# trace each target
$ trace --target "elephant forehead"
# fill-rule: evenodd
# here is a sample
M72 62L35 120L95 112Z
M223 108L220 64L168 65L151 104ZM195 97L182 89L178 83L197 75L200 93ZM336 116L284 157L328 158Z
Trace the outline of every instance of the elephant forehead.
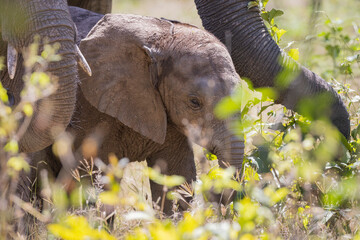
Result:
M199 75L203 75L208 74L210 75L214 73L213 67L211 65L210 60L207 56L203 56L192 54L187 54L175 59L175 62L173 66L175 71L185 76L191 77Z
M222 79L224 78L219 78L214 74L199 74L191 76L184 76L181 72L175 71L170 74L166 77L171 81L165 80L168 85L168 91L172 91L176 95L183 95L181 94L189 95L193 94L194 95L201 96L205 98L209 96L213 97L217 95L224 96L230 94L233 87L231 84L228 84L229 81Z
M173 59L174 69L181 72L185 75L194 76L192 75L197 75L212 74L230 71L232 67L230 62L225 57L220 55L216 56L212 54L201 52L192 52L190 53L183 54Z
M218 54L199 52L201 53L188 53L176 58L169 59L166 64L166 73L173 72L175 76L182 82L186 82L190 80L192 82L210 82L210 86L215 86L219 84L226 88L231 88L239 81L239 77L236 73L231 60L227 58L226 54ZM168 69L171 68L171 71Z

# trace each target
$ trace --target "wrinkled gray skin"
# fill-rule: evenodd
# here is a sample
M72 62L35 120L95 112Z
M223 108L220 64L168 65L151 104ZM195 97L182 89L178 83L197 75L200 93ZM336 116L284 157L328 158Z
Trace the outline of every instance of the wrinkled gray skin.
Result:
M28 126L24 130L22 136L17 136L19 141L19 149L23 152L32 152L40 150L48 146L53 143L54 137L58 132L64 131L71 119L75 106L77 82L78 82L75 43L76 32L65 0L2 0L0 6L0 57L5 57L5 67L8 60L7 54L9 47L15 49L18 54L17 60L13 66L15 76L10 80L9 71L7 67L0 71L0 80L2 85L8 89L8 94L11 100L10 104L17 105L20 100L20 94L23 87L23 75L25 71L23 64L22 52L32 43L35 35L40 36L39 49L43 49L44 37L52 44L58 41L61 45L58 52L62 57L61 61L49 63L46 70L52 77L52 80L57 79L58 87L54 93L47 97L37 102L33 116ZM12 194L14 190L12 186L17 186L14 182L8 183L4 183L0 190L0 195ZM23 189L26 185L20 183L18 193L22 194L28 190L27 187L24 192ZM15 225L20 232L24 227L21 221L17 221ZM0 165L1 170L7 162L1 159ZM26 177L22 174L20 182Z
M195 179L196 172L191 141L208 149L219 157L221 166L225 167L225 161L239 170L242 164L244 145L228 128L228 122L217 119L213 114L214 106L224 97L230 94L239 81L230 56L224 45L212 35L193 26L155 18L132 15L107 15L98 22L85 39L81 41L80 48L93 71L92 77L80 73L81 84L77 96L76 110L67 131L75 137L74 143L78 160L82 160L81 143L89 137L98 143L98 156L106 162L110 153L115 153L118 158L128 157L132 162L146 160L149 167L160 166L162 173L184 176L189 183ZM71 8L71 13L79 32L81 38L101 16L78 8ZM36 162L48 162L55 176L59 170L58 160L53 157L50 147L32 156ZM163 196L163 187L151 182L152 199L155 201ZM166 199L164 213L171 213L171 202ZM224 196L223 203L229 201ZM85 156L90 158L85 151Z
M268 32L260 14L259 8L256 6L249 9L248 6L250 0L194 0L205 29L212 33L229 47L237 73L242 77L250 79L255 87L274 87L278 92L278 99L275 101L282 104L288 108L307 114L299 109L299 102L307 97L316 96L326 92L330 108L328 114L332 122L346 138L349 138L350 132L350 126L349 115L343 102L338 94L321 77L302 66L298 65L290 58L285 56ZM284 68L284 66L296 65L297 71L290 72L276 81L277 76ZM289 86L285 86L278 83L287 79L294 79Z
M0 80L3 86L8 90L8 94L11 99L10 104L17 105L20 100L20 93L24 86L22 78L25 71L23 64L22 53L27 46L32 43L35 35L40 36L40 51L43 49L44 39L51 44L57 42L61 44L58 53L63 58L59 61L48 64L46 71L53 79L57 79L58 88L52 95L37 102L34 115L24 133L19 139L19 147L22 152L32 152L40 150L52 144L55 136L63 131L69 123L75 106L76 98L76 91L78 79L77 74L77 55L75 49L76 30L68 9L68 3L64 0L31 0L27 1L15 0L2 0L0 11L0 56L4 56L6 66L8 46L11 45L18 53L18 58L14 78L12 80L9 75L9 69L5 68L0 72ZM103 13L111 12L111 1L70 0L69 4L77 6L82 6L91 10Z
M38 101L35 107L33 117L29 122L25 121L28 125L23 130L21 135L17 136L19 141L19 149L23 152L33 152L38 151L52 144L56 135L65 130L69 123L75 108L76 97L78 81L78 70L76 61L79 55L76 51L76 30L68 9L68 3L64 0L0 0L0 57L4 57L6 67L0 71L0 80L2 85L8 90L9 100L9 104L16 106L20 101L20 93L24 86L23 79L23 75L25 71L22 54L33 41L35 36L39 36L39 52L42 51L46 39L47 43L53 44L57 41L60 45L58 53L61 57L60 61L52 62L47 65L46 71L51 77L51 79L57 81L57 88L55 92L49 96ZM10 68L7 67L8 60L12 58L7 55L8 49L16 49L11 56L17 61L13 61ZM18 193L22 195L27 193L26 184L19 184ZM0 194L5 194L12 191L12 187L2 186ZM21 221L18 221L19 230L25 227ZM26 176L22 175L20 182L27 182ZM0 161L0 168L6 164L6 161ZM12 80L10 76L12 71L14 75ZM17 59L13 56L18 55Z
M42 47L42 42L46 36L49 43L59 42L61 46L58 52L63 57L60 61L50 63L47 68L47 72L55 78L59 79L57 91L48 97L37 102L35 113L27 129L24 134L19 140L20 151L29 152L37 151L44 148L52 143L56 132L52 131L56 128L58 132L65 129L71 118L75 104L77 80L77 72L75 48L75 39L76 33L73 22L69 13L66 1L62 0L40 0L22 1L16 0L12 1L8 0L3 0L0 11L0 56L5 56L5 64L7 61L7 51L9 44L13 46L19 54L14 79L10 79L9 72L7 68L0 72L0 80L4 87L8 89L9 94L13 95L15 106L20 100L20 93L23 87L23 82L22 77L24 73L23 61L21 54L24 49L32 42L35 35L39 35L41 40L40 50Z

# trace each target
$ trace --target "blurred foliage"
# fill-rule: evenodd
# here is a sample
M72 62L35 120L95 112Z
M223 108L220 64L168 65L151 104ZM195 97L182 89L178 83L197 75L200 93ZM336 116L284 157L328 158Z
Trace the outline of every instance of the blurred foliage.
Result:
M99 159L84 160L72 173L74 184L68 193L63 186L46 181L42 188L44 199L41 213L36 207L29 207L14 197L14 191L20 170L29 171L26 155L19 153L18 143L21 118L30 118L33 114L33 106L37 99L47 96L54 90L50 77L43 72L47 61L55 61L60 57L55 54L58 46L48 47L38 56L36 43L30 47L28 55L24 55L27 71L24 77L25 85L20 103L14 107L9 106L8 92L0 84L0 142L1 146L0 191L0 236L17 236L12 225L16 210L20 207L37 219L36 236L41 239L215 239L360 239L359 183L360 157L359 92L351 86L359 79L359 68L360 34L357 22L343 22L321 13L327 18L320 23L322 31L312 36L322 50L305 57L312 67L326 63L319 73L329 81L345 102L350 114L352 126L350 141L345 141L327 119L314 117L327 109L322 96L304 101L301 107L308 118L273 103L278 94L271 89L253 89L250 83L243 81L233 94L223 99L215 109L215 114L222 119L241 114L231 127L246 140L246 151L241 178L234 178L234 168L222 169L214 165L217 156L205 152L212 165L208 173L199 175L194 183L186 184L181 176L163 176L157 169L145 168L143 175L158 183L166 185L163 189L164 195L176 201L186 201L186 197L194 197L193 202L187 202L189 209L181 215L177 210L173 216L165 218L161 213L163 203L153 203L135 183L130 190L124 194L120 180L124 180L128 159L120 159L110 154L107 166ZM249 8L258 6L269 30L275 41L280 44L285 31L277 24L277 18L287 13L276 9L265 10L266 4L271 1L250 1ZM227 206L211 201L211 193L221 194L230 189L237 192L235 200ZM58 157L72 152L66 136L61 138L54 144L53 149ZM287 50L293 43L289 42L285 50L296 61L301 60L302 52L295 48ZM34 63L44 67L32 72ZM110 215L106 213L106 208L115 209ZM45 230L40 228L41 222L47 226ZM141 1L133 1L138 7ZM5 67L0 63L0 69Z
M51 81L49 76L45 73L48 61L57 61L60 57L56 53L58 48L58 44L46 45L40 55L38 55L39 44L39 38L35 37L33 42L23 53L24 59L25 73L23 77L24 82L24 86L21 92L21 102L14 106L12 94L0 84L0 147L3 151L0 151L0 200L2 203L0 207L0 236L5 237L17 235L13 231L14 220L17 223L16 211L23 207L23 203L14 195L16 191L16 187L19 180L19 175L22 171L29 172L30 168L27 157L24 153L19 152L18 142L30 122L36 101L49 95L55 90L56 83ZM5 69L3 63L4 57L1 57L0 70Z
M102 240L115 240L116 238L112 236L103 229L99 231L91 227L87 221L85 217L79 216L70 216L56 224L50 224L48 227L49 231L59 238L66 240L79 240L86 239L93 240L91 239L97 240L95 239Z

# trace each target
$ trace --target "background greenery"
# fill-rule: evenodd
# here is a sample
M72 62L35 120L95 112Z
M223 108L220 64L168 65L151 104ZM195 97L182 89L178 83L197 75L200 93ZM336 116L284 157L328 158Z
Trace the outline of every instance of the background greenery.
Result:
M40 199L33 199L32 205L21 202L11 191L12 182L16 182L20 169L27 171L26 156L18 152L16 138L16 125L12 124L21 112L30 118L35 100L52 91L46 76L40 72L28 72L25 80L28 84L24 91L24 98L20 106L13 110L7 106L6 91L0 87L0 143L3 148L0 179L1 192L9 192L0 196L0 238L12 237L21 238L14 230L12 221L20 207L35 217L28 219L32 238L45 239L168 239L360 239L359 183L360 155L359 101L360 21L360 0L323 0L319 9L312 8L313 0L301 1L269 0L264 13L274 8L282 10L284 14L267 23L274 38L288 54L330 82L342 97L351 115L352 136L349 141L344 140L326 119L312 121L271 102L269 91L256 92L244 82L234 95L230 96L217 107L216 112L220 117L242 111L242 119L236 125L246 141L246 152L242 179L235 180L231 169L224 170L217 168L216 157L204 153L202 148L195 146L198 181L191 186L182 186L182 194L194 195L194 199L186 213L182 214L177 211L169 219L161 215L161 203L151 204L148 178L168 186L164 191L171 198L179 198L179 192L168 191L173 186L181 185L184 180L180 177L162 176L152 169L148 169L144 163L130 163L110 155L108 167L97 160L81 164L82 171L75 170L73 174L77 187L68 195L59 184L49 182L44 188L46 204L41 212L36 207ZM190 23L200 27L201 23L192 0L114 0L114 13L129 13L168 18ZM207 201L209 189L220 192L227 187L239 191L236 199L231 205L225 206ZM52 47L48 47L47 52L36 58L34 51L29 53L29 69L37 62L57 60ZM314 98L305 104L311 111L315 111L321 101ZM117 209L111 216L104 215L104 203ZM81 174L91 178L90 185L83 184ZM104 180L108 186L105 191Z

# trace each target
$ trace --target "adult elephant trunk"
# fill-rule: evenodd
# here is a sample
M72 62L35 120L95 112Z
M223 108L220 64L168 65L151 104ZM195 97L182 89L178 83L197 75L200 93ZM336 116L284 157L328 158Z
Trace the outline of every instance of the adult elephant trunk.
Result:
M275 101L286 106L287 108L295 110L306 115L299 107L299 101L307 97L317 95L323 93L327 93L328 101L331 104L329 117L333 123L346 138L349 138L350 128L349 115L343 102L338 94L319 76L304 67L300 66L294 61L281 51L270 35L260 15L259 9L257 6L249 8L249 4L250 0L194 0L203 24L204 28L212 33L225 44L226 44L231 54L236 70L241 77L250 79L255 87L275 87L280 97ZM284 71L284 69L294 67L294 71ZM281 84L288 81L287 85ZM292 81L288 82L290 77Z
M57 88L55 92L48 97L40 100L36 103L36 108L29 126L19 142L20 150L26 152L32 152L40 150L51 144L54 140L55 135L64 130L69 123L75 106L77 82L77 67L76 60L75 31L73 22L69 13L66 0L52 0L10 1L6 0L6 6L11 10L15 10L16 14L6 13L2 13L1 23L2 39L8 43L8 52L9 54L9 48L17 51L10 51L10 55L8 54L7 61L11 60L18 51L19 53L33 41L35 35L40 36L40 51L42 51L45 42L52 44L56 42L60 42L60 47L58 53L61 57L61 61L49 62L46 71L52 79L57 82ZM16 72L14 77L7 77L7 81L15 81L22 78L22 64L18 61ZM12 70L8 66L8 73Z

